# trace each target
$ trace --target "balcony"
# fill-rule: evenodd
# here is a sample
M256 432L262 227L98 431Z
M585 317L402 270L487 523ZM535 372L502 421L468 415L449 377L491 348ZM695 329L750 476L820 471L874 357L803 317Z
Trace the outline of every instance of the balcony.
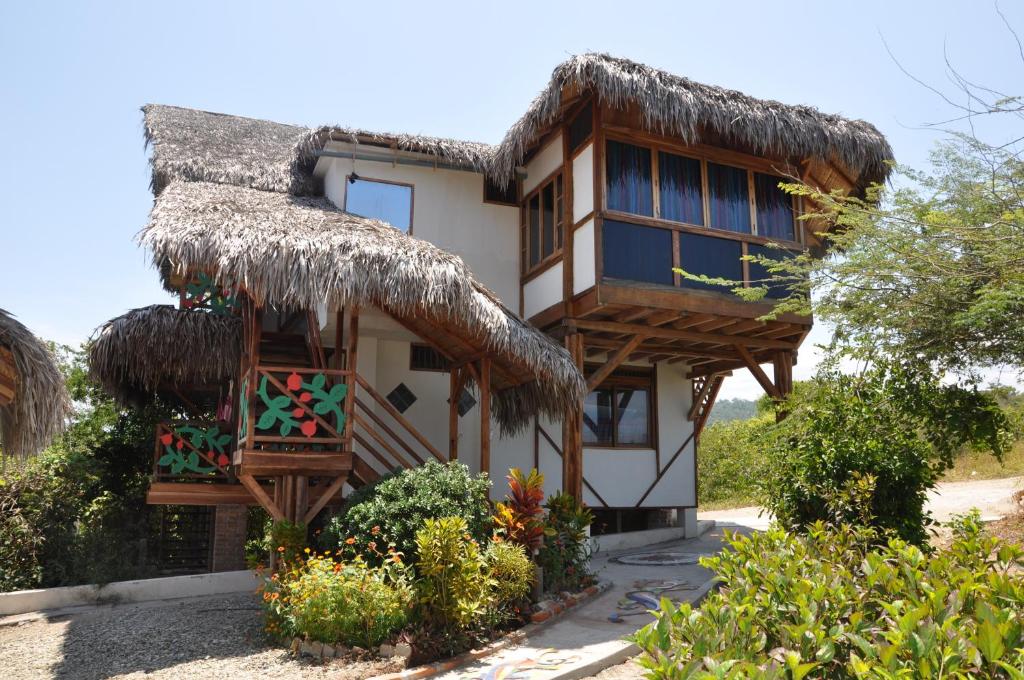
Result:
M229 430L214 422L187 421L189 422L161 422L156 426L153 466L153 481L158 482L183 481L205 481L215 483L232 482L231 459L234 438Z

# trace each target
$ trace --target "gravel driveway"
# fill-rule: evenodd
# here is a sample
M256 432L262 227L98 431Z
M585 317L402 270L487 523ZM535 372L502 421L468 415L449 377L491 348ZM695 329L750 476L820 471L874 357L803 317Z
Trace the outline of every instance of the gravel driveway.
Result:
M136 678L183 679L216 678L248 679L362 678L389 670L380 663L325 666L297 661L279 648L269 646L263 637L258 602L254 594L235 595L89 608L72 613L0 628L0 676L13 679L32 678Z

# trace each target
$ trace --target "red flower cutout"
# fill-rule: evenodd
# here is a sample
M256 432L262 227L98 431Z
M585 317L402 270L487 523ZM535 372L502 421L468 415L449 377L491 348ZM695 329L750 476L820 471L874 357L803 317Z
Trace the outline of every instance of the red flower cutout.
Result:
M304 409L297 407L292 411L292 416L297 419L302 418L305 413Z
M314 420L306 420L301 425L301 429L302 433L308 437L311 437L315 435L317 431L317 426Z
M166 446L171 444L173 440L173 436L169 433L164 433L160 438L161 443Z
M302 392L299 396L299 400L304 403L309 402L312 398L312 394L308 392Z
M218 460L218 464L222 466L226 466L229 464L230 460L226 454L220 453Z
M300 376L296 373L293 372L288 376L286 386L291 391L295 391L301 389L302 385L302 381Z
M176 441L176 447L179 451L180 450L184 448L184 440L180 439Z

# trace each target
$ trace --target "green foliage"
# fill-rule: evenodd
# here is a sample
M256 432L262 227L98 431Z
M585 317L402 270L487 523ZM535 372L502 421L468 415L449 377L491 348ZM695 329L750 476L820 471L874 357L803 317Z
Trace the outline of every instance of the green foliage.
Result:
M284 520L270 523L268 537L268 542L271 549L276 552L278 559L285 567L296 564L304 559L304 555L309 553L308 546L308 529L304 523L295 523Z
M478 544L469 533L466 521L461 517L444 517L437 519L426 519L422 528L416 535L417 560L416 569L418 578L416 585L420 616L428 626L447 633L457 633L471 627L485 615L491 603L491 594L494 584Z
M484 556L493 585L495 603L499 606L512 605L526 597L534 580L534 566L522 545L501 541L488 544Z
M394 571L368 566L364 560L357 558L348 562L341 562L325 555L294 562L290 569L276 574L265 582L263 589L263 606L267 616L267 632L282 639L297 636L332 644L339 643L372 647L389 638L407 623L413 593L403 578L394 578Z
M9 464L0 475L0 552L9 557L0 561L0 589L58 586L146 577L153 572L140 545L151 537L150 507L144 503L152 460L153 433L156 423L170 412L160 404L137 410L122 410L88 378L83 352L65 347L55 348L76 410L68 431L46 451L24 464Z
M717 423L741 420L745 420L756 416L758 412L757 401L739 398L733 399L717 399L711 412L708 418L708 426Z
M507 477L510 489L505 502L497 502L493 519L496 534L504 539L520 545L532 552L538 549L542 544L544 535L544 527L542 503L544 499L543 485L544 477L538 470L532 469L528 475L524 475L518 468L512 468Z
M636 634L635 641L643 651L640 662L653 680L681 680L691 678L823 678L970 677L1020 678L1024 662L1024 581L1013 571L1024 566L1024 553L1019 546L1005 545L984 535L977 515L962 518L955 526L952 546L930 555L896 537L884 542L875 529L844 526L834 529L818 522L804 535L787 533L779 527L746 537L726 532L727 547L718 557L702 559L702 564L715 571L723 586L696 607L662 600L658 620Z
M326 549L333 549L346 544L347 539L352 538L356 547L363 550L370 542L393 544L396 550L412 558L416 555L416 535L425 520L456 516L465 519L468 533L480 543L486 542L491 530L490 507L488 497L490 483L485 474L473 477L465 465L455 462L444 464L429 460L425 465L402 471L354 494L347 503L341 514L330 521L321 536L321 545Z
M872 525L894 531L905 540L923 545L929 518L924 508L925 496L967 443L986 447L999 455L1007 443L1007 420L993 400L976 390L942 384L927 366L889 362L876 364L858 375L848 375L827 364L787 407L790 413L784 421L764 430L763 446L768 465L763 469L762 488L765 505L782 523L790 527L806 526L817 520L852 523L870 515ZM866 509L844 501L844 494L869 477L871 488L859 498L869 504Z
M775 416L766 414L747 419L713 423L705 428L701 434L697 457L698 475L698 496L701 506L740 506L757 504L758 482L764 475L767 464L762 445L766 433L775 423ZM719 409L717 403L711 413Z
M589 584L594 579L589 569L591 550L587 530L594 518L593 514L583 503L560 491L550 497L545 505L547 512L544 543L537 556L537 562L542 567L544 589L548 591L576 591Z

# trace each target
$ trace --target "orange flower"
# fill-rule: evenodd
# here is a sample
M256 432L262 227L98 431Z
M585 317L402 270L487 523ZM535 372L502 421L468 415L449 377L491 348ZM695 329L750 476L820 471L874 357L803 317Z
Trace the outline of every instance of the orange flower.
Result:
M285 551L285 547L284 546L280 546L276 549L279 553L283 553Z
M399 555L395 554L391 557L391 561L395 563L401 563L401 559Z
M372 541L368 543L368 548L371 550L376 550L376 542Z
M371 532L372 534L376 535L380 533L380 529L379 525L374 525L376 526L372 527Z
M345 540L346 544L351 545L355 544L356 540L352 537L350 537Z

